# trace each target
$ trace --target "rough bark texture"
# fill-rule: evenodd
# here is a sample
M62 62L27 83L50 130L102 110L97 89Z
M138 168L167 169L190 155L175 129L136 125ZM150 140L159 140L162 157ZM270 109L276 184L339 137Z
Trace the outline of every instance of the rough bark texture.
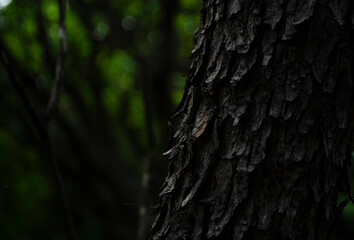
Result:
M177 112L181 117L181 123L174 137L174 147L168 151L171 160L168 175L162 189L157 217L154 225L152 239L319 239L327 239L336 213L337 194L343 184L345 172L353 145L352 141L354 117L353 80L353 3L349 0L223 0L204 0L200 24L195 37L195 48L192 55L193 61L187 80L184 97Z

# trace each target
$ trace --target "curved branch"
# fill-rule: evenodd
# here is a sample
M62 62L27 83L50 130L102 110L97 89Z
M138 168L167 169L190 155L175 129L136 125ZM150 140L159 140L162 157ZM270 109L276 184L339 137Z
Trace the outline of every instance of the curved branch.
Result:
M66 28L65 24L66 8L66 0L58 0L59 8L59 29L60 45L58 61L57 60L56 68L54 84L51 94L49 102L46 109L46 120L49 121L51 119L58 109L58 104L60 96L60 91L63 77L64 73L64 62L66 51L67 46L66 37Z

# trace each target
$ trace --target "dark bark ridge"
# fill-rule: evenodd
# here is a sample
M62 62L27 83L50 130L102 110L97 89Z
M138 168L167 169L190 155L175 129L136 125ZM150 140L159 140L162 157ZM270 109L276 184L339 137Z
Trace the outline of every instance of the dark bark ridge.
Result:
M184 96L176 114L181 116L181 122L174 136L174 147L167 152L170 157L169 171L161 192L158 213L152 229L152 239L327 239L336 213L336 204L338 192L343 185L345 170L350 160L350 153L353 149L352 141L354 117L353 80L353 3L348 0L288 0L249 1L241 0L204 0L200 25L195 36L195 48L192 53L193 60L187 79Z

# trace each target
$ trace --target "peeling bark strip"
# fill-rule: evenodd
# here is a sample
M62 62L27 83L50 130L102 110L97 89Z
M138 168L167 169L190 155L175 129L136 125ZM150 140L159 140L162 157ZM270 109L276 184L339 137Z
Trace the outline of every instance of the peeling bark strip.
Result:
M191 68L188 74L184 97L176 114L183 118L174 137L175 146L166 153L170 156L170 168L160 196L158 215L152 229L152 239L261 239L327 239L336 213L337 194L343 184L343 173L350 160L354 119L353 78L353 3L349 0L258 0L254 1L238 0L204 0L200 25L195 37L195 46Z

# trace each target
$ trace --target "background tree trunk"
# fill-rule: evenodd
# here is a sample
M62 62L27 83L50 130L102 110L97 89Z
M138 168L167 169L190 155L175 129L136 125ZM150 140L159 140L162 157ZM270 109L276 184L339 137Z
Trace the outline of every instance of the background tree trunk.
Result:
M342 187L353 144L354 105L352 76L353 64L353 3L349 0L309 0L270 0L264 1L224 0L204 0L200 25L195 37L192 66L188 75L183 99L176 114L183 117L174 138L174 147L167 152L171 158L169 172L160 195L158 214L153 229L152 239L327 239L336 213L337 196Z

